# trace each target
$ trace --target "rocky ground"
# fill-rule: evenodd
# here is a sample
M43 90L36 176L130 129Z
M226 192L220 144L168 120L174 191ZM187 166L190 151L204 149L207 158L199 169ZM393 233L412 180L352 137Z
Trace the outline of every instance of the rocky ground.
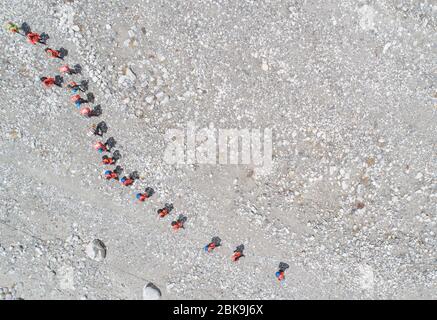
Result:
M161 0L147 1L12 0L1 6L0 21L26 22L36 31L50 34L49 47L68 49L67 64L81 64L84 73L74 79L87 78L109 128L108 136L114 136L123 157L121 163L128 170L138 170L142 177L131 189L103 179L99 155L91 148L96 139L86 135L90 125L100 120L80 117L65 89L43 89L38 77L56 74L61 62L46 57L41 46L29 45L22 36L0 31L0 299L141 299L144 286L151 280L167 299L437 299L436 208L436 114L437 2L429 0L341 1L292 0L282 1ZM273 130L273 169L269 175L250 165L172 165L164 162L165 130L184 127L192 120L201 128L212 124L217 128L269 128ZM169 224L179 212L189 217L184 231L173 232ZM136 203L134 195L149 185L157 192L147 203ZM209 255L201 249L217 234L224 244ZM168 217L157 219L155 210L172 201L176 210ZM282 260L290 265L282 284L273 276ZM229 260L233 250L243 242L246 256L236 263ZM93 253L90 243L97 238L104 244Z

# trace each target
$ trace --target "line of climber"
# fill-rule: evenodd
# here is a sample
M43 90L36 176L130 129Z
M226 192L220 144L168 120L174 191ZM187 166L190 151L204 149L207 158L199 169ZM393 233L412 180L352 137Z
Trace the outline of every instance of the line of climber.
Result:
M102 164L108 166L116 166L111 170L105 170L104 177L108 180L115 180L120 182L124 186L128 187L134 184L135 181L140 179L138 172L134 171L120 178L124 170L121 166L117 164L122 157L120 151L114 149L117 143L114 137L109 137L105 142L99 141L94 143L93 148L100 153L105 153L102 157ZM87 106L90 103L94 103L94 95L88 92L85 99L80 93L86 93L88 90L88 81L84 80L79 83L71 80L65 87L72 93L71 100L75 105L81 115L88 118L101 116L103 110L99 104L91 108ZM38 44L47 45L47 41L50 37L45 33L38 34L32 31L30 27L27 23L23 23L20 28L16 23L8 22L6 27L10 32L19 34L25 36L30 44L34 45ZM41 77L40 80L46 88L50 88L54 86L63 87L64 79L60 74L53 77ZM88 135L92 135L102 137L108 132L108 126L103 120L98 123L92 125ZM56 50L48 47L44 49L49 58L56 58L62 60L68 55L68 51L63 48ZM71 76L81 74L81 66L76 64L72 68L67 64L62 66L58 69L62 75L67 75ZM179 214L177 218L171 222L172 229L176 231L180 229L184 229L187 218L184 214ZM135 197L140 202L144 202L155 194L155 190L147 186L143 192L136 193ZM221 239L216 236L212 238L211 242L204 246L204 251L211 253L217 248L221 246ZM244 252L245 247L241 243L233 252L230 260L237 262L241 258L245 257ZM276 278L280 281L285 281L285 272L289 267L288 263L280 262L278 270L275 274ZM174 207L172 203L166 203L164 207L157 210L158 216L163 218L170 214Z

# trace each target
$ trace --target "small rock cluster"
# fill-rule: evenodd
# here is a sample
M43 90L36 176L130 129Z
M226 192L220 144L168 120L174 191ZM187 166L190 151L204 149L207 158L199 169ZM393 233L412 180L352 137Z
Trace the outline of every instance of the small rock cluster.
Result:
M11 286L13 287L0 287L0 300L18 300L17 294L15 286Z

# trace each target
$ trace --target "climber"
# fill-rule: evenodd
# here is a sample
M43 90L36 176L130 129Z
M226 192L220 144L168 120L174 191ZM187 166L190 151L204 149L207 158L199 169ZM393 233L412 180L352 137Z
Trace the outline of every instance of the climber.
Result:
M47 34L44 33L40 35L40 34L33 32L29 32L25 34L29 42L33 44L39 43L45 45L46 44L46 40L49 38Z
M47 48L43 51L45 51L49 57L53 58L57 58L62 59L61 52L57 50L49 48Z
M92 113L92 110L88 107L84 107L80 109L79 113L82 115L86 117L91 117Z
M82 91L80 87L80 85L73 81L72 81L67 84L67 88L71 90L73 94L74 93L77 93L78 90Z
M172 227L175 231L181 228L184 229L184 225L187 220L187 217L186 217L181 214L180 214L177 219L176 221L172 221L171 224Z
M93 107L93 109L92 109L88 107L84 107L80 109L80 114L84 116L89 118L90 117L97 117L101 115L102 113L102 111L100 105Z
M90 117L97 117L101 115L102 113L100 105L93 107L93 109L92 109L88 107L84 107L80 109L80 114L84 116L89 118Z
M67 65L64 65L60 67L59 70L61 73L65 73L70 75L73 74L73 70Z
M116 166L116 168L115 169L111 171L112 170L106 170L104 173L106 179L108 180L113 179L118 180L123 170L120 166Z
M33 44L40 43L41 39L40 35L38 33L30 32L26 34L26 36L29 42Z
M85 99L83 98L78 94L76 94L71 97L71 101L75 103L76 107L79 109L81 105L81 104L89 102Z
M61 48L58 50L56 50L51 48L47 48L43 51L45 51L49 57L53 58L57 58L63 60L64 58L68 53L67 49Z
M112 137L111 137L109 138L108 138L104 144L107 150L108 151L110 152L112 148L114 148L116 144L116 140Z
M43 84L44 86L48 88L53 86L55 83L55 78L49 77L41 77L40 80Z
M82 107L79 112L80 112L80 114L84 116L89 118L95 116L97 116L98 113L95 110L88 107Z
M164 217L172 211L174 207L173 204L170 204L166 203L164 207L165 208L158 209L157 212L159 216L159 217L163 218Z
M42 82L44 86L48 88L53 86L54 85L61 87L62 86L63 78L58 75L53 78L54 77L40 77L40 81Z
M68 83L67 86L68 89L72 90L72 93L76 93L79 91L85 92L88 88L88 82L86 81L82 81L81 84L77 84L76 82L72 81Z
M290 266L286 263L280 262L279 266L279 270L275 273L275 275L279 281L281 281L285 280L285 269L286 271L289 267Z
M67 65L64 65L59 68L59 69L61 73L65 73L70 75L77 74L81 72L81 68L80 65L76 65L71 68Z
M78 73L73 69L68 66L69 65L64 65L59 68L59 70L62 74L63 73L71 75Z
M234 262L238 261L241 257L244 257L243 250L244 252L244 246L245 245L241 244L234 251L234 253L231 258Z
M213 237L210 243L205 246L204 249L207 252L211 252L217 247L221 246L221 240L220 238L216 236L217 237Z
M96 142L93 147L94 147L94 149L98 151L100 153L106 152L108 151L104 143L103 143L99 141L100 142Z
M112 165L116 164L116 163L121 157L121 155L119 151L117 150L115 151L114 151L111 157L107 155L104 155L102 158L102 163L105 165Z
M124 177L120 179L120 182L125 186L129 186L133 184L135 180L139 179L139 173L138 175L137 171L135 171L131 173L126 177L125 175Z
M121 178L120 181L124 186L129 186L133 184L134 180L128 177L125 176Z
M80 96L80 94L76 94L71 97L71 101L74 102L77 108L80 108L80 105L84 103L92 103L94 100L94 96L92 93L88 93L87 96L87 98L85 99ZM100 108L101 108L99 104L98 106Z
M92 134L100 136L103 136L103 134L107 133L108 129L107 124L103 121L102 121L97 124L98 125L94 124L93 125L91 129Z
M136 198L141 202L142 202L151 197L154 193L154 189L150 187L146 187L144 193L138 193L136 194Z
M6 25L6 29L10 32L15 33L20 33L20 29L18 25L17 25L12 22L8 22Z

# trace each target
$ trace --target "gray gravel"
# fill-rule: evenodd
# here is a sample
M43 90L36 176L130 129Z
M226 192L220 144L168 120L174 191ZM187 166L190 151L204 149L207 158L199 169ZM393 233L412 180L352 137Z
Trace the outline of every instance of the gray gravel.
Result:
M143 299L143 286L151 281L160 289L163 299L437 299L436 180L436 114L437 2L424 0L344 1L277 0L255 1L167 0L145 1L12 0L2 6L1 21L27 22L36 32L48 32L50 48L67 48L66 64L83 66L82 76L64 77L90 80L90 90L104 110L101 118L87 119L78 114L65 88L43 89L38 77L56 75L61 62L46 57L42 46L32 46L22 37L0 30L0 272L0 299ZM166 128L182 128L191 120L200 128L213 124L217 128L271 128L273 132L273 170L267 176L251 165L169 165L163 160ZM130 189L104 179L100 157L91 146L98 140L88 135L90 125L104 119L110 127L107 136L115 136L127 173L137 169L141 177ZM87 256L87 245L97 238L104 244L106 257L97 262ZM290 264L284 283L278 283L274 275L281 260ZM136 203L134 194L152 186L157 193L143 203ZM223 245L207 255L202 249L213 236L220 236ZM184 230L172 231L170 224L180 213L188 217ZM156 210L171 202L175 209L166 217L158 220ZM245 256L236 263L230 260L234 248L243 243Z

